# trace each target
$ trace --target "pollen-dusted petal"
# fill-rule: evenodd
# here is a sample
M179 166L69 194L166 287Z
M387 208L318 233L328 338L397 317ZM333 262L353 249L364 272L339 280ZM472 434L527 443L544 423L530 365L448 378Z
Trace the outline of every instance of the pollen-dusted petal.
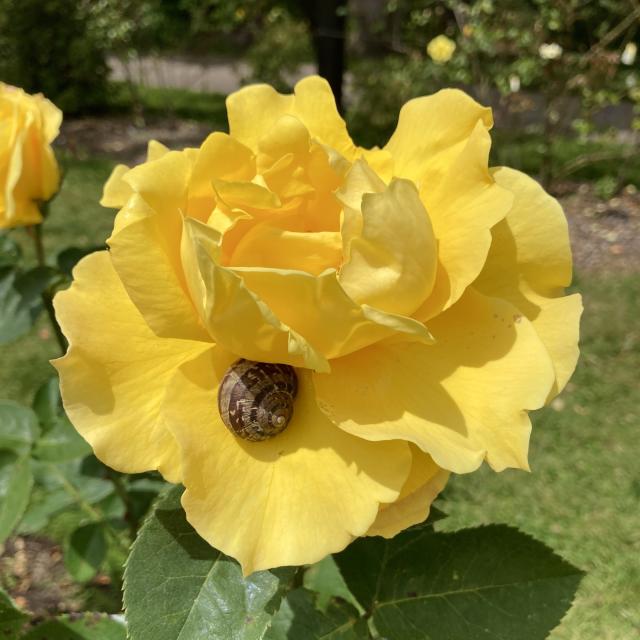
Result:
M299 334L281 321L258 296L247 288L240 277L230 269L219 264L220 234L211 227L192 219L185 219L182 241L182 259L189 289L202 321L215 341L238 355L251 360L282 363L325 371L329 369L327 360L318 352Z
M531 321L551 356L556 372L556 382L551 395L556 395L565 385L574 370L579 353L578 346L579 321L582 309L580 295L563 297L564 288L570 284L572 275L571 255L567 222L559 203L544 191L538 183L521 172L507 168L493 169L496 182L513 193L515 197L514 203L506 218L493 228L491 248L484 267L474 286L484 293L509 300Z
M419 340L431 341L431 337L424 325L410 318L390 313L365 305L359 305L351 300L339 283L335 270L327 270L317 276L301 271L261 268L235 268L234 272L240 276L247 288L260 298L279 319L306 339L316 350L327 358L335 358L399 333L405 334Z
M90 254L74 268L74 282L69 289L56 295L54 302L57 318L70 345L67 355L53 363L60 375L61 391L66 412L74 426L91 445L99 458L111 467L126 473L134 473L158 469L171 481L180 481L180 463L176 444L171 434L165 427L161 407L169 382L178 366L212 347L211 343L158 338L149 328L126 294L112 265L108 251Z
M298 371L299 388L292 419L285 431L272 439L255 443L237 438L222 424L217 408L217 388L221 377L234 357L205 354L180 370L172 381L166 404L168 423L182 451L183 484L187 488L182 500L188 520L203 538L241 563L244 573L285 565L298 565L316 562L329 553L340 551L355 537L365 534L376 517L380 503L393 502L398 496L410 469L411 457L407 444L402 442L373 443L350 435L333 425L317 407L310 372Z
M460 148L457 156L450 155L450 165L440 180L432 182L428 173L419 193L429 213L438 245L438 257L441 267L437 276L438 282L431 297L415 315L422 320L426 320L455 303L483 268L492 241L491 228L506 216L513 202L513 194L507 189L497 184L487 168L491 142L485 123L479 120L473 130Z
M381 193L363 194L361 207L362 217L361 233L352 237L348 250L348 259L339 271L339 282L349 296L357 303L369 305L388 312L410 316L424 301L433 288L437 262L437 246L431 223L414 184L406 180L396 179Z
M485 458L494 470L513 467L526 469L530 422L525 411L543 406L554 379L552 363L533 326L512 304L482 295L469 288L458 303L428 324L435 340L431 346L416 343L376 345L331 362L331 373L314 375L319 405L335 423L350 433L372 440L403 439L414 443L431 456L439 467L458 473L474 471Z
M450 475L448 471L442 469L435 464L430 456L421 451L415 444L409 444L412 455L412 462L411 471L396 502L381 505L376 519L366 534L370 536L380 536L391 538L410 526L424 522L428 516L432 502L444 488Z
M416 98L406 103L401 109L396 129L385 147L393 156L394 164L394 175L410 179L420 186L425 178L431 183L439 181L447 172L452 163L459 155L480 120L487 129L491 127L493 122L490 108L483 107L462 91L453 89L444 89L431 96Z

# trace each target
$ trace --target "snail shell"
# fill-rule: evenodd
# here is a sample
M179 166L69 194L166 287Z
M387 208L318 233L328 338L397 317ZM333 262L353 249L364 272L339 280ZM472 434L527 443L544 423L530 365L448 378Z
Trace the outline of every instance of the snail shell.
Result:
M218 409L223 422L234 435L252 441L262 441L281 433L287 426L292 416L295 397L297 393L298 383L294 368L284 364L267 363L240 359L231 365L223 377L218 391Z

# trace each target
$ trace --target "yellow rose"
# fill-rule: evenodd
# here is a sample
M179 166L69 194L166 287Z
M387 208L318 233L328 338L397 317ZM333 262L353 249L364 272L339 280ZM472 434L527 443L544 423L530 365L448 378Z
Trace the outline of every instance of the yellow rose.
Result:
M444 35L439 35L428 43L427 48L427 52L433 61L439 64L447 63L451 59L456 48L456 43Z
M77 265L74 284L55 298L57 316L71 345L66 356L56 362L67 414L101 460L124 473L158 469L168 480L185 484L183 503L189 521L208 542L240 561L246 573L276 566L312 563L363 535L391 536L424 519L451 472L470 473L486 460L493 469L526 468L530 423L526 411L541 407L561 390L576 365L580 296L562 297L572 275L566 220L559 205L533 180L512 169L488 167L492 113L456 89L409 101L401 111L396 131L383 149L366 150L353 145L326 81L314 76L299 82L294 95L282 95L265 85L247 87L227 98L230 134L212 133L200 148L175 152L152 142L147 162L135 168L118 167L105 187L103 204L120 207L107 251L92 254ZM223 423L217 405L219 382L238 358L295 366L299 387L290 424L280 435L258 443L237 438Z
M59 184L59 170L51 145L58 134L62 118L61 112L49 101L40 94L30 96L20 89L0 82L0 228L37 224L42 221L37 201L46 201L57 191Z

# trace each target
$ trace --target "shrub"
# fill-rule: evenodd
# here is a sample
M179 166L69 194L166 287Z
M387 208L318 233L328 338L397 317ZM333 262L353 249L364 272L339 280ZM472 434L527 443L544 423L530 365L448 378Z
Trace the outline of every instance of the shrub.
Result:
M83 111L103 104L106 96L107 78L106 52L97 32L91 28L90 2L70 2L66 0L0 0L0 79L19 86L30 92L42 92L68 114Z

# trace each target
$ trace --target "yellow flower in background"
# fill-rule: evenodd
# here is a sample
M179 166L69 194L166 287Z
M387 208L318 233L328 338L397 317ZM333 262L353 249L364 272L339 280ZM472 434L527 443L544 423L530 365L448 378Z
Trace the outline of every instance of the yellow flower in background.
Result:
M572 276L566 220L558 203L530 178L512 169L488 167L492 113L457 89L409 101L401 111L396 130L384 148L362 149L352 142L325 80L311 76L296 85L295 95L281 95L265 84L247 87L227 98L230 134L212 133L199 149L172 151L152 142L146 163L132 169L117 167L105 188L103 204L119 207L108 251L94 253L77 264L72 287L55 298L56 313L71 346L65 357L56 361L65 407L72 422L106 464L128 473L158 469L168 480L185 484L183 503L189 521L205 540L240 561L245 573L276 566L312 563L363 535L391 536L423 520L450 473L474 472L485 460L493 469L526 468L530 425L526 411L543 406L564 387L576 364L580 297L562 295ZM294 367L298 388L291 421L281 434L258 443L242 439L225 426L218 405L219 386L239 358Z
M435 63L442 64L448 62L452 57L456 48L456 43L444 35L439 35L430 41L427 46L427 53Z
M59 186L59 169L50 143L57 137L63 114L49 101L40 94L30 95L20 89L0 82L0 228L37 224L42 220L37 201L46 201L54 195Z

